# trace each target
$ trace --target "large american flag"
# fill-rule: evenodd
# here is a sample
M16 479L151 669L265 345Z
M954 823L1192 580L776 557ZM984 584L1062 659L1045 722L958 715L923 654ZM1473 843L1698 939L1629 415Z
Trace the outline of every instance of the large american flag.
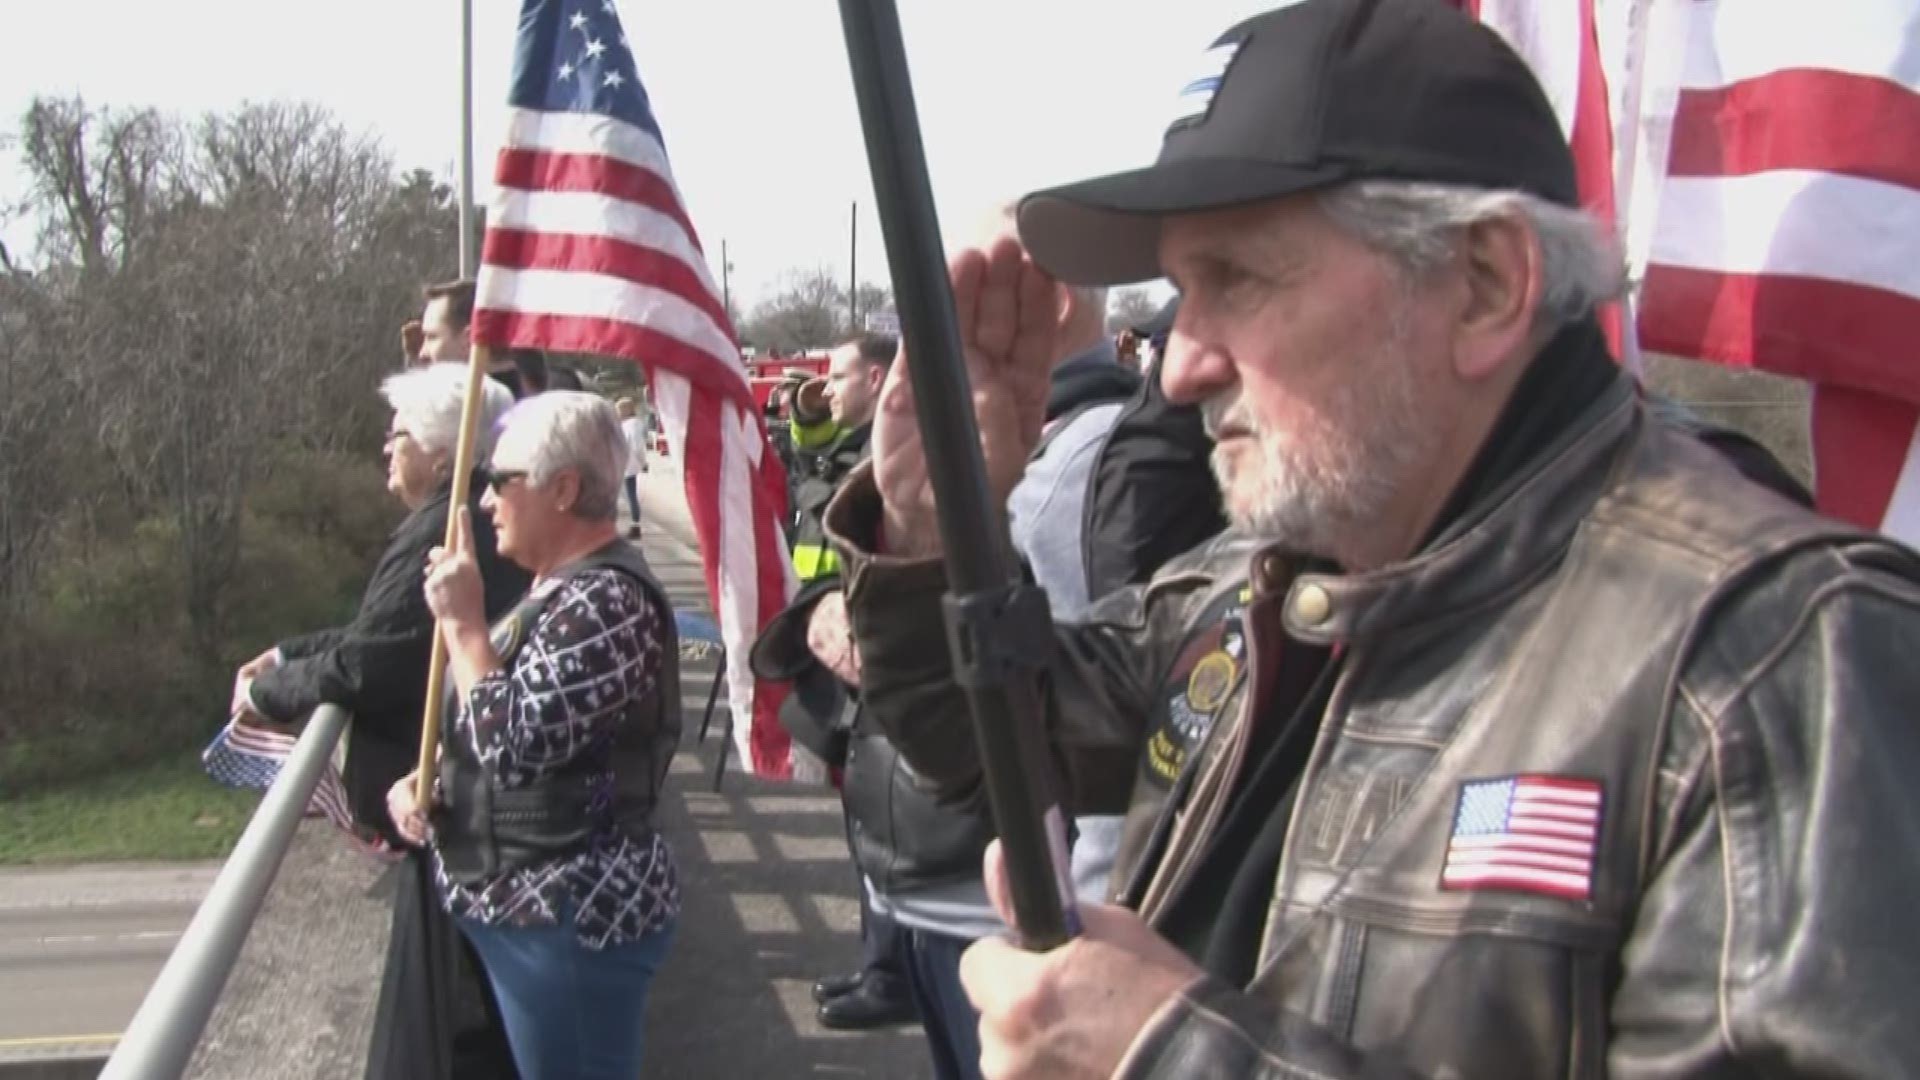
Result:
M613 0L523 0L510 96L509 130L496 167L496 193L488 215L473 330L476 345L528 347L627 360L645 367L673 460L683 464L683 479L701 549L708 591L727 649L727 674L739 753L757 775L787 777L791 767L790 741L776 719L783 686L756 683L746 665L750 643L790 597L793 585L781 524L787 511L784 475L754 408L743 359L695 229L678 193L661 135Z
M1535 893L1583 901L1592 897L1592 876L1601 823L1602 789L1595 781L1542 775L1523 775L1509 778L1468 781L1461 786L1441 878L1442 888L1464 890L1492 889Z
M1819 506L1834 516L1920 543L1920 281L1920 35L1919 0L1458 0L1509 39L1539 74L1570 133L1611 129L1611 147L1574 137L1584 194L1610 172L1630 265L1640 280L1636 327L1639 348L1801 378L1814 385L1813 436Z

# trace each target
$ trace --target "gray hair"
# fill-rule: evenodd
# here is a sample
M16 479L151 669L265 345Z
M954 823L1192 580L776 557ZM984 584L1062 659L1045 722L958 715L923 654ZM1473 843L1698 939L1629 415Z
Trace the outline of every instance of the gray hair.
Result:
M1439 269L1452 255L1455 236L1468 226L1499 217L1512 216L1525 220L1538 239L1542 255L1542 294L1534 328L1549 332L1587 316L1597 305L1620 297L1626 289L1626 267L1617 246L1590 215L1520 191L1484 189L1435 183L1378 180L1347 183L1321 193L1318 203L1338 228L1395 261L1416 281Z
M386 378L379 391L394 412L399 423L422 449L435 453L452 453L456 448L467 388L468 365L454 362L443 362L410 369ZM476 430L475 461L484 461L490 453L500 421L514 403L513 395L495 379L485 378Z
M506 428L528 452L529 483L542 486L563 470L574 469L580 477L580 491L570 511L583 519L611 521L617 518L619 496L630 449L615 408L597 394L580 391L551 391L523 400L507 415Z

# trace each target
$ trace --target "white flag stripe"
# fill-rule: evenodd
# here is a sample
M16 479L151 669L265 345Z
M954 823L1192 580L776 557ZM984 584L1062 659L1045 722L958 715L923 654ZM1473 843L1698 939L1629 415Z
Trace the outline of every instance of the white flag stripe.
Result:
M1514 815L1535 815L1564 821L1581 822L1593 822L1598 820L1599 812L1598 807L1582 807L1535 801L1523 797L1515 800L1513 810Z
M1509 829L1515 832L1527 832L1590 839L1596 835L1596 827L1592 824L1577 824L1516 813L1509 818Z
M715 294L704 257L677 219L654 208L594 192L523 191L511 188L498 188L489 217L489 226L544 233L602 237L652 249L676 259L698 275L703 286Z
M1920 52L1912 46L1920 37L1920 9L1907 0L1848 0L1844 5L1822 5L1803 0L1687 0L1695 16L1682 75L1682 86L1691 89L1710 89L1793 69L1820 69L1890 80L1920 91Z
M691 393L691 387L685 378L667 369L655 367L650 370L654 407L668 443L668 456L674 470L675 491L685 489L685 444Z
M646 130L609 116L594 114L513 109L510 113L508 132L504 143L507 148L609 157L654 173L672 182L673 173L663 146Z
M726 402L719 404L724 416L717 433L722 441L719 504L718 598L722 613L720 620L728 658L727 682L733 721L731 732L740 761L752 762L751 740L754 678L747 662L758 623L758 573L753 531L754 522L752 482L736 403Z
M667 290L639 284L621 277L579 271L517 270L489 266L479 281L480 306L489 310L616 320L660 332L715 357L717 363L745 380L741 367L735 348L708 313Z
M1920 236L1920 192L1891 184L1816 171L1786 170L1746 176L1710 178L1670 177L1661 196L1660 223L1652 238L1651 263L1733 274L1781 274L1860 284L1920 299L1920 263L1907 244L1887 242L1887 238Z
M1450 867L1443 870L1442 879L1444 884L1467 885L1495 881L1526 881L1584 893L1590 888L1590 877L1586 874L1520 867L1493 866L1481 867Z
M1528 58L1561 124L1563 134L1571 138L1577 111L1580 84L1581 22L1579 3L1567 2L1542 3L1538 0L1481 0L1480 20L1498 32L1521 57Z
M1534 835L1516 836L1507 834L1457 835L1451 842L1452 849L1473 850L1483 848L1498 848L1519 847L1531 850L1571 853L1585 855L1593 850L1593 842Z
M1584 874L1590 873L1590 859L1563 855L1557 855L1504 848L1491 850L1457 850L1449 857L1449 864L1456 867L1467 868L1490 865L1519 865Z
M1523 782L1516 786L1515 798L1520 801L1535 800L1539 801L1598 808L1601 803L1601 795L1598 791L1557 787Z

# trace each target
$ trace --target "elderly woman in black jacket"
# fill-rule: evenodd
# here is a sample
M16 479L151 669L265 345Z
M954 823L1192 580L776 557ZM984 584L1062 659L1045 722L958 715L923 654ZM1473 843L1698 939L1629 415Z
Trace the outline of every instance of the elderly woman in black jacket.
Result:
M466 388L466 365L441 363L399 373L385 380L380 391L394 412L384 444L388 467L387 488L410 512L396 529L366 588L355 616L346 625L287 639L238 669L232 706L276 722L292 723L322 703L332 702L352 714L343 779L356 820L391 842L397 840L384 804L388 787L416 764L434 619L420 588L420 573L430 551L444 539L449 509L453 458ZM489 614L507 611L528 586L527 572L497 555L491 523L480 521L473 539ZM514 399L506 389L489 379L483 390L479 428L480 462L491 446L493 433ZM469 503L477 507L482 487L475 483Z

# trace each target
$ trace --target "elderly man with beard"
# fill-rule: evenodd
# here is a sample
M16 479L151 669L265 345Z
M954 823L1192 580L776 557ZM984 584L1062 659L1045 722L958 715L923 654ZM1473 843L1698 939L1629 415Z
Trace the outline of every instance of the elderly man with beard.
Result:
M1020 208L1020 240L957 255L951 270L990 483L1007 493L1037 436L1052 346L1051 279L1096 286L1168 275L1184 297L1163 364L1169 399L1204 403L1231 529L1056 633L1045 673L1051 765L1073 813L1128 811L1109 905L1085 905L1082 936L1042 955L988 939L962 960L988 1077L1886 1077L1920 1070L1920 1030L1903 1019L1920 989L1920 945L1907 929L1920 833L1919 732L1920 560L1902 546L1820 519L1741 476L1719 455L1650 415L1609 355L1593 309L1620 291L1619 263L1578 208L1571 158L1549 103L1521 61L1493 33L1437 0L1303 0L1235 26L1217 41L1151 168L1030 196ZM855 475L828 514L846 563L866 703L927 785L958 801L979 796L980 763L940 625L941 545L904 366L884 388L871 469ZM989 852L988 881L1004 897L1004 870Z

